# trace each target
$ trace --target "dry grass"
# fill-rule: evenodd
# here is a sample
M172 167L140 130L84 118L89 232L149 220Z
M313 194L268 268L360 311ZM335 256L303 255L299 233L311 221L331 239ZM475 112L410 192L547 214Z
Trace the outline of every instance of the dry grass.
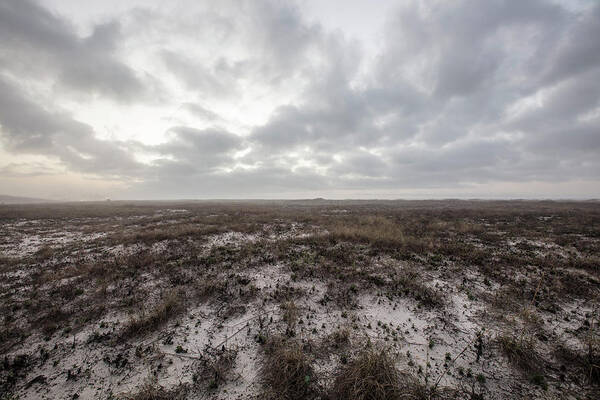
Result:
M219 349L216 354L209 355L201 360L199 367L193 376L193 381L202 389L214 390L223 384L227 382L229 374L235 365L237 355L236 351L229 349Z
M583 352L569 347L564 343L559 343L552 354L560 361L561 365L565 366L565 373L567 369L566 365L573 374L574 379L581 383L585 383L598 386L600 385L600 347L585 348Z
M586 377L589 382L596 385L600 385L600 356L597 351L593 353L589 353L585 362L585 368L584 372Z
M414 399L427 399L427 390L417 382L408 378L397 369L394 358L386 349L370 347L366 349L347 365L340 370L328 395L328 399L365 400L396 400L409 398Z
M141 315L135 316L125 325L122 334L123 337L131 337L147 333L155 330L167 322L172 318L177 316L185 310L181 294L176 292L171 292L164 296L161 302L156 305L153 309L148 312L142 312Z
M523 372L529 376L541 374L543 371L543 361L536 350L535 345L535 337L528 335L522 335L518 336L510 334L502 334L503 335L496 337L501 349L511 362Z
M297 321L299 316L299 309L293 301L288 301L281 304L280 306L282 313L282 320L286 323L288 335L292 335L295 330Z
M187 390L186 386L178 386L172 389L168 390L159 385L155 382L150 381L144 384L138 391L133 394L123 394L120 398L124 400L183 400L186 398Z
M383 216L363 216L353 218L352 220L336 221L327 228L330 234L343 240L384 244L401 245L405 243L405 235L402 226Z
M200 238L204 236L223 232L223 229L216 226L211 225L205 226L203 225L177 224L173 226L166 226L156 228L152 228L132 233L118 233L106 238L105 242L110 243L114 245L119 244L125 245L129 244L142 243L149 245L164 240L174 240L182 238Z
M282 323L289 337L270 339L264 349L263 382L266 396L275 399L316 398L330 392L330 398L381 398L381 391L392 400L399 389L407 398L440 397L393 367L393 356L372 349L352 360L366 324L343 321L349 327L334 331L336 325L310 325L311 301L336 314L351 311L360 315L363 297L376 295L383 307L409 305L411 312L453 316L447 292L428 283L431 277L442 282L441 287L468 294L467 308L485 309L488 320L477 313L473 321L485 328L497 322L522 321L525 334L505 334L482 357L488 360L500 351L529 379L546 371L551 397L560 390L559 375L569 384L581 385L583 397L590 395L588 383L598 384L599 368L598 324L589 308L600 300L600 203L592 202L370 202L291 201L287 202L174 203L124 202L0 207L0 222L7 224L1 234L8 255L0 256L0 355L10 355L25 348L38 358L31 340L40 336L52 345L101 320L102 315L136 310L149 299L160 299L126 323L112 326L106 337L131 339L130 346L147 334L165 328L168 321L201 304L214 311L219 322L258 307L280 306ZM227 354L210 356L195 374L202 384L188 389L218 387L231 378L228 372L234 362ZM253 286L254 273L267 266L291 274L273 286ZM32 245L23 256L8 256L22 237L42 235L47 247ZM177 395L150 383L128 398L172 398ZM325 359L341 360L344 364L333 381L328 374L314 374ZM209 246L205 236L224 232L254 232L256 240L244 240L242 235L212 237ZM279 320L260 322L261 343ZM61 349L48 347L53 361L61 358ZM66 233L79 232L84 240L71 242ZM540 389L525 381L523 391ZM116 342L108 340L94 346L114 346ZM446 322L432 328L447 332ZM32 372L44 363L36 358ZM559 326L564 336L558 338L554 326ZM316 335L317 351L309 347ZM167 208L188 210L170 214ZM23 225L16 218L30 219ZM360 376L354 386L347 383ZM302 306L302 320L296 303ZM395 375L396 384L388 382Z
M265 361L261 371L263 384L265 391L263 397L274 400L304 400L317 399L319 396L319 390L316 379L309 357L303 350L299 343L279 336L275 336L270 338L265 346Z
M340 348L350 343L350 330L348 327L338 328L329 336L330 341L336 348Z
M1 394L4 393L8 395L19 380L27 376L27 374L32 364L32 360L30 356L26 354L19 354L9 358L5 356L0 365L0 399L2 399Z
M586 353L583 362L583 367L587 380L591 383L598 385L600 384L600 334L597 330L599 327L597 318L596 321L592 321L588 334L585 339L585 347Z
M425 284L421 273L414 268L408 267L399 272L393 279L389 289L392 294L407 295L412 297L425 307L443 307L445 303L443 295L437 290Z

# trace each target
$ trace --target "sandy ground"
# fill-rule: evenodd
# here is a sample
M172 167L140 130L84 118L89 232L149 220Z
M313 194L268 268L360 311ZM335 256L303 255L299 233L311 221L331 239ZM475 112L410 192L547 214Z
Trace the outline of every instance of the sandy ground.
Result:
M193 249L195 259L210 257L217 251L237 252L255 242L267 250L257 259L242 264L219 262L212 267L216 278L229 284L227 293L186 302L185 311L172 316L154 330L130 338L119 334L140 309L150 309L167 287L166 279L151 271L130 277L132 290L142 290L143 300L132 307L112 306L117 300L105 301L106 310L90 320L66 323L50 334L37 330L3 345L5 393L0 399L102 399L129 396L147 382L167 388L195 387L188 395L219 399L241 399L260 398L262 393L263 337L284 333L305 345L324 386L330 384L343 360L351 358L369 343L384 346L395 355L399 369L409 372L426 385L461 389L464 398L476 393L486 399L523 398L593 398L598 391L581 380L571 379L554 356L556 342L583 353L589 333L581 331L598 313L597 292L580 297L566 296L555 300L559 307L546 310L536 306L536 296L504 312L490 305L506 283L491 281L476 268L448 259L439 260L426 253L409 260L363 251L369 270L385 283L358 289L347 307L326 299L336 290L336 283L323 276L297 276L291 263L269 255L268 249L281 241L299 241L291 247L301 254L310 239L328 234L326 228L299 221L265 223L252 232L229 231L182 238L122 244L107 240L117 234L143 232L163 226L188 225L188 209L166 208L149 215L121 217L71 219L56 221L45 219L19 219L3 222L0 252L6 261L1 280L2 301L8 306L25 303L34 289L44 293L80 280L78 274L39 284L26 284L27 279L42 271L73 263L72 268L99 260L109 260L147 253L157 257ZM536 350L547 362L543 384L534 383L503 354L496 339L507 332L529 332L530 313L536 316ZM384 288L392 273L402 275L417 268L422 284L443 296L443 306L429 307L413 296L391 296ZM537 255L552 254L563 259L582 256L578 249L561 246L549 240L504 235L499 245L509 252L524 246ZM225 353L234 359L225 382L209 388L197 379L202 368ZM326 347L333 335L342 328L349 331L349 344L339 348ZM560 267L594 282L597 291L598 272L569 268L567 261ZM513 280L533 281L539 277L525 267ZM20 308L11 319L16 326L28 319L27 310ZM293 327L284 316L291 301L296 312ZM322 215L347 215L347 209L332 209ZM27 356L24 368L13 368L19 356ZM122 283L107 282L105 291L117 290ZM485 244L473 236L474 245L485 249ZM53 253L40 262L39 254L44 251ZM422 268L424 262L433 263L435 267ZM83 287L81 296L87 296L88 288Z

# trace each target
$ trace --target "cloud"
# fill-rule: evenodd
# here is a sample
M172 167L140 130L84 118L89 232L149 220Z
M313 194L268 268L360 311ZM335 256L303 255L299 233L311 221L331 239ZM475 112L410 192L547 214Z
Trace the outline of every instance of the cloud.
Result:
M193 103L184 103L183 106L185 110L186 110L195 116L208 121L216 121L221 120L221 117L216 113L200 105Z
M155 146L146 146L147 150L156 152L163 156L168 156L172 159L194 167L194 170L198 170L211 169L221 167L229 167L232 161L233 152L241 148L242 144L242 139L236 135L226 131L214 129L201 130L189 127L179 126L170 129L169 133L170 140L163 144Z
M43 80L51 78L62 87L82 93L106 96L122 101L133 101L144 93L144 85L134 70L117 58L115 52L121 39L120 25L116 20L94 26L93 33L87 37L79 37L70 23L30 0L1 0L0 5L0 35L3 39L0 45L0 69L7 71L17 72L20 77Z
M467 182L488 182L496 180L519 181L526 179L566 179L598 170L599 163L591 160L597 156L598 130L598 113L589 121L580 121L581 115L599 108L598 64L591 60L586 67L567 70L562 63L564 50L579 52L575 47L589 48L594 41L579 32L593 32L598 21L598 6L583 16L576 16L557 4L540 1L521 3L463 1L426 6L415 1L400 9L390 22L386 43L374 68L374 79L368 87L351 87L352 75L337 74L315 83L315 96L301 106L281 107L268 123L254 131L253 139L265 147L291 150L302 148L307 154L321 150L345 153L344 161L327 170L332 180L342 184L348 174L376 176L382 179L368 185L398 184L413 187L434 184L457 185ZM540 92L548 92L541 107L524 111L515 122L506 117L507 110L520 100ZM564 157L562 165L549 166L546 157ZM525 36L530 41L526 47L517 42ZM365 156L364 148L370 148L377 156ZM563 74L549 72L540 74L540 70L567 71ZM365 187L365 182L355 181L356 187ZM334 78L344 76L340 84ZM562 166L571 170L558 171Z
M555 47L545 70L542 76L543 83L551 83L556 81L583 73L592 69L597 69L600 63L600 41L591 39L596 38L600 35L600 5L596 2L589 11L579 15L572 15L569 25Z
M163 50L161 53L162 60L169 71L189 88L196 92L202 97L223 98L227 99L238 94L240 89L238 81L243 77L243 65L230 65L222 59L214 63L214 65L209 65L204 61L196 61L184 55L168 50Z
M521 2L503 0L413 1L399 2L384 26L379 27L381 42L369 44L376 52L366 53L363 44L340 31L329 31L326 21L307 20L300 2L254 1L236 0L182 3L176 8L133 6L128 12L89 26L89 35L80 35L73 22L31 1L4 1L0 1L0 71L0 118L2 143L12 153L41 154L59 159L67 169L105 176L120 176L130 187L122 193L129 196L174 197L271 194L348 191L367 194L381 190L415 190L437 188L458 193L469 187L481 188L541 181L557 184L589 179L595 191L600 190L600 46L600 5L596 2L576 10L559 1L536 0ZM74 101L88 95L117 104L127 119L127 110L154 104L153 87L160 87L160 103L166 105L164 115L146 115L167 123L157 139L145 141L144 130L126 140L118 137L99 139L100 122L87 122L68 113ZM183 110L173 122L173 109ZM49 101L55 93L59 104Z
M1 139L8 150L15 153L34 154L52 156L58 159L68 168L78 171L95 174L129 176L139 170L140 165L134 160L133 155L117 142L100 140L96 138L92 127L71 118L67 113L40 105L26 95L23 89L0 75L0 126L2 134Z

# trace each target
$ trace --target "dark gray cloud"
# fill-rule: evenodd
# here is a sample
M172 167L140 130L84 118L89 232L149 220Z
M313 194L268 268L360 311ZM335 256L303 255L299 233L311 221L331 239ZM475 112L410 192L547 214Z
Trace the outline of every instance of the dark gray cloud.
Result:
M80 37L69 22L47 10L31 0L1 0L0 5L0 69L18 73L20 78L41 79L51 79L66 88L87 94L97 94L127 101L137 100L144 92L144 84L132 69L116 57L115 51L121 38L120 33L120 25L116 20L95 26L92 33L87 37Z
M327 38L319 24L308 24L302 17L301 11L294 2L254 1L222 1L219 6L197 9L190 7L190 16L183 19L179 16L151 14L157 24L179 24L177 31L168 32L186 40L193 37L196 42L190 45L188 52L164 47L158 54L168 71L177 77L187 88L197 92L203 98L211 96L216 98L239 96L248 82L274 88L286 85L289 81L314 78L320 71L314 71L307 57L323 57L322 62L328 62L330 47L326 44ZM211 49L215 42L219 44L215 52L204 57L198 57L198 53ZM136 22L143 25L147 22L145 18Z
M600 192L600 2L591 2L576 10L558 1L461 0L450 2L400 2L384 27L379 27L383 40L368 47L305 17L300 3L233 0L198 5L191 1L173 9L135 7L128 13L92 26L90 34L81 37L70 22L34 2L0 0L0 71L0 118L2 143L9 152L55 156L70 169L105 176L120 176L129 186L129 196L174 197L330 192L338 190L363 191L440 188L459 191L470 185L490 185L540 181L556 183L587 179ZM159 98L185 114L164 131L161 141L147 144L142 133L130 140L98 140L97 127L75 120L65 109L36 98L35 91L46 81L67 91L73 90L140 106L148 105L150 87L166 88ZM139 71L123 49L124 43L149 49L141 52L155 75ZM244 115L257 104L247 104L249 98L271 111L256 125L254 115Z
M231 165L233 153L241 148L242 144L242 139L238 136L227 131L214 129L201 130L193 128L180 126L170 129L169 134L169 141L163 144L154 146L146 146L146 150L155 152L163 156L169 156L171 160L191 166L193 170L197 172L222 167L228 167Z
M543 83L550 83L582 73L592 69L597 69L600 63L600 40L593 40L600 36L600 6L596 3L590 11L579 15L571 15L569 26L563 30L564 34L558 40L557 45L552 47L552 53L547 63L542 75L542 79Z
M254 139L268 148L296 148L325 149L347 154L329 170L335 178L362 170L369 176L374 169L360 163L361 146L379 149L376 175L385 181L373 181L373 185L398 184L413 187L467 182L518 181L590 177L600 172L597 144L600 137L598 108L600 66L594 54L583 58L582 64L570 61L565 54L575 55L582 49L592 49L598 45L591 34L599 21L598 4L579 16L554 3L542 1L523 2L495 1L488 2L464 1L438 4L424 11L423 4L407 4L392 18L387 30L387 42L375 66L375 81L365 88L350 88L348 78L339 85L322 80L315 90L316 94L303 107L286 107L279 110L268 124L255 130ZM506 114L520 99L537 95L542 97L542 105L523 109L515 119ZM546 157L561 157L564 163L551 165ZM597 113L588 121L581 121L582 115L593 110Z

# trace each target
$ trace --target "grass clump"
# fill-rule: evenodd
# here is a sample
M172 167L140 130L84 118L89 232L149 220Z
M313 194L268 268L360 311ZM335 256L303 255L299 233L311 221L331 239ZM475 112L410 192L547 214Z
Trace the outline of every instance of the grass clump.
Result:
M342 240L347 240L355 242L371 243L376 245L401 246L405 243L405 235L401 225L396 223L390 219L382 216L361 216L353 219L341 221L337 221L327 228L331 235Z
M329 338L332 343L334 347L339 348L348 345L350 342L350 332L349 328L345 327L343 328L339 328L334 331L330 336Z
M303 350L299 343L279 336L269 338L265 346L265 362L261 370L263 385L265 390L264 397L273 400L306 400L318 398L319 392L314 371L308 356Z
M585 339L584 349L577 349L570 347L563 343L559 343L556 347L554 354L561 363L564 369L568 366L571 371L583 382L596 386L600 385L600 339L591 335Z
M600 337L596 331L593 328L594 323L592 321L592 328L589 335L586 339L586 355L583 362L586 375L589 382L596 385L600 385Z
M401 371L396 366L395 358L386 348L369 346L356 357L356 358L342 367L335 378L334 382L328 393L326 398L333 400L343 399L348 400L389 400L410 399L423 400L446 399L458 399L458 392L453 389L438 389L425 385L409 374Z
M291 337L296 336L296 327L300 313L298 308L293 301L289 301L281 304L280 307L282 311L282 319L286 324L287 328L286 329L286 336Z
M412 297L425 307L430 308L441 308L446 304L443 295L437 290L426 285L423 281L422 275L415 268L406 268L394 278L390 286L390 290L392 294L407 295Z
M148 313L143 312L138 316L131 318L124 328L122 337L132 337L153 331L164 324L172 318L182 313L185 309L181 295L173 291L166 296Z
M508 334L503 334L498 337L497 340L502 350L511 362L522 371L530 376L541 375L543 371L542 365L542 361L535 349L534 341L535 339L531 336L522 336L518 337Z
M405 393L401 385L401 376L400 372L396 367L394 358L384 349L371 348L364 351L342 369L337 376L328 397L332 399L365 400L392 400L404 398Z
M216 354L212 354L205 358L203 358L198 369L193 376L193 380L197 386L204 387L209 390L214 390L226 383L231 371L235 365L237 355L237 351L229 349L224 349L222 350L218 350Z

